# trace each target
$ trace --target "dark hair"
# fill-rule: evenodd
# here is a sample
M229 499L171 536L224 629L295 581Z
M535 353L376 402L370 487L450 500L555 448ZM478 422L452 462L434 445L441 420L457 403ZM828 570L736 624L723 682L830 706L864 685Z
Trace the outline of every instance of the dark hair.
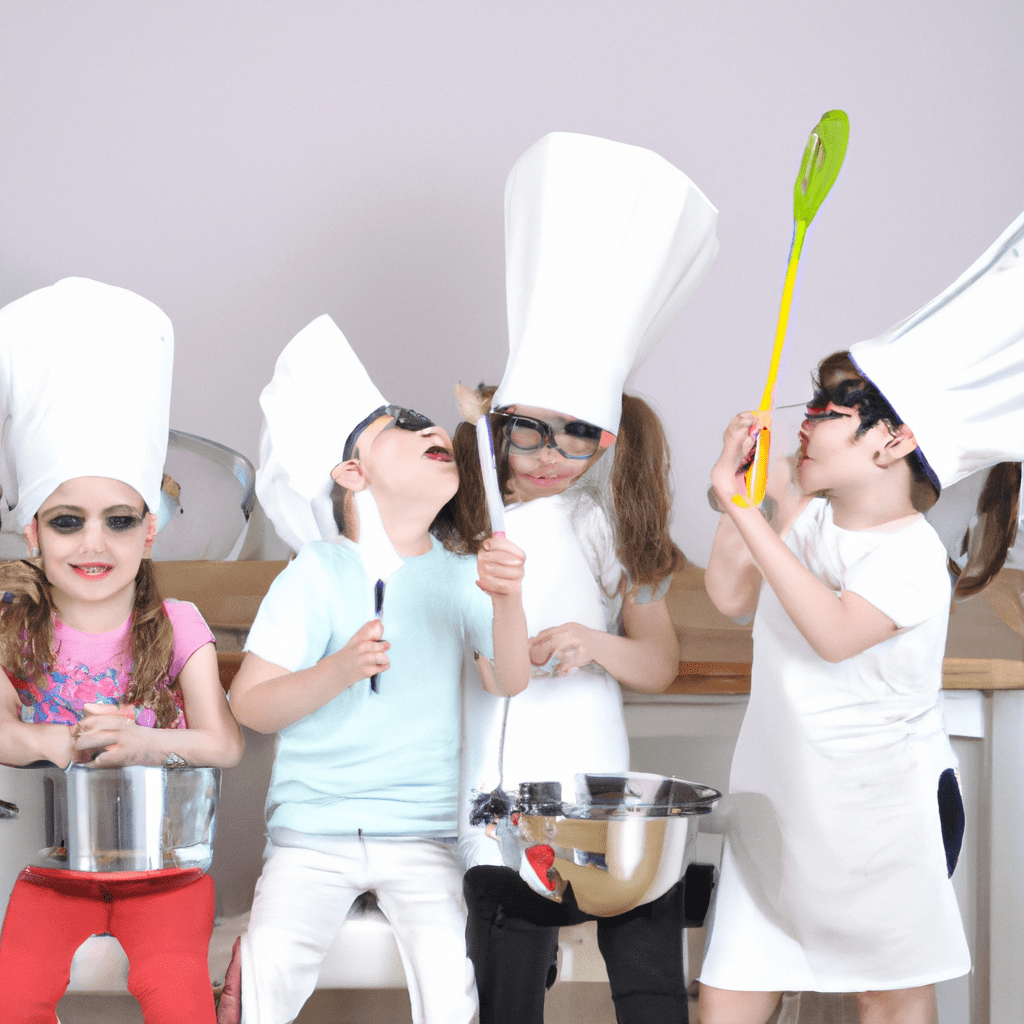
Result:
M642 399L623 394L619 432L612 453L611 487L613 523L617 554L633 586L657 586L685 564L685 558L670 537L671 511L670 454L660 419ZM453 439L455 459L459 469L460 488L456 496L454 527L466 552L476 553L491 530L477 452L474 426L465 422L458 425ZM508 446L503 437L501 414L490 414L495 441L502 437L497 458L499 483L504 496L512 494ZM481 384L476 393L482 399L491 399L496 388Z
M125 703L154 710L157 727L166 728L176 724L180 713L171 693L169 674L173 653L173 629L158 591L151 559L143 558L136 576L131 626L123 653L131 665ZM9 605L3 607L0 632L0 662L9 673L27 682L43 678L55 662L54 607L50 585L40 564L32 560L0 562L0 589L13 595Z
M958 577L954 592L959 597L967 597L982 591L1003 566L1016 537L1021 471L1021 463L1000 463L990 470L977 504L978 525L965 534L961 554L968 554L968 560L963 570L951 559L949 565L951 572ZM830 400L849 407L857 407L861 421L858 437L881 420L896 430L903 422L879 389L862 374L847 351L835 353L822 361L812 379L815 388L814 405L825 405ZM922 512L927 511L938 500L939 492L923 453L915 451L907 457L912 476L911 499L915 508Z
M862 374L847 350L833 354L823 359L812 376L814 391L813 406L824 407L831 401L840 406L856 407L860 416L860 424L856 436L862 436L879 422L883 422L895 432L904 422L878 388ZM924 513L935 504L939 495L938 485L920 452L916 450L907 456L907 464L912 476L911 499L914 508Z

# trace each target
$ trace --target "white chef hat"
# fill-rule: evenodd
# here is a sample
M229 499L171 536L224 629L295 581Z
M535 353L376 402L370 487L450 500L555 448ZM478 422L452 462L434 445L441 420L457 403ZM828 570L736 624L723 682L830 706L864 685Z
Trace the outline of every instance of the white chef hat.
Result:
M346 439L360 422L387 402L372 381L345 337L329 315L322 315L299 332L286 346L278 358L272 380L262 391L260 401L264 416L260 442L260 465L255 477L258 498L280 537L296 551L311 540L338 538L333 512L331 470L342 461Z
M121 480L137 490L151 511L158 512L168 436L174 333L169 319L155 304L130 291L82 278L67 278L15 300L0 311L0 485L21 529L28 525L45 500L61 483L84 475Z
M922 457L943 488L998 462L1024 460L1024 219L1023 213L957 281L923 308L879 338L855 344L849 351L860 371L881 391L902 421L914 431Z
M495 395L493 409L519 403L564 412L617 434L621 413L621 394L628 377L642 364L707 273L717 254L717 211L685 174L651 151L595 137L553 132L536 143L517 161L506 183L506 281L510 351L504 377Z

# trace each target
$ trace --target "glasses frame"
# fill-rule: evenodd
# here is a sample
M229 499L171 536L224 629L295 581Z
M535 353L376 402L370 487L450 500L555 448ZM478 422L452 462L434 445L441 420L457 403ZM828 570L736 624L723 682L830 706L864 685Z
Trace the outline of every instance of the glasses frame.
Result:
M345 441L342 460L344 462L351 460L359 437L365 428L383 416L391 416L394 422L383 429L397 428L416 432L435 426L434 421L410 408L388 404L379 407L357 424Z
M569 426L578 425L585 428L585 432L580 432L577 436L587 440L593 440L595 445L593 451L587 454L570 454L557 444L554 431L550 424L542 420L514 413L500 413L504 420L502 427L504 435L511 449L526 454L533 454L547 447L553 448L566 459L580 461L592 458L601 448L606 432L599 427L581 420L568 420L559 432L564 432ZM517 421L537 431L541 436L541 442L531 447L523 447L514 442L511 435Z

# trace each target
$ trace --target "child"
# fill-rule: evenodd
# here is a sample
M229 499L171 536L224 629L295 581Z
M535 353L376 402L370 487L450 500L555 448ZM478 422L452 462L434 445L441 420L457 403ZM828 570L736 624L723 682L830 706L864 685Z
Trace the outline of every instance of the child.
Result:
M568 899L558 905L535 893L501 858L496 842L469 818L475 794L487 794L500 783L511 794L521 782L558 780L564 801L573 802L575 773L628 771L629 753L619 683L644 692L663 691L678 674L679 648L664 596L681 556L669 537L670 483L667 445L658 418L642 400L621 394L626 377L650 352L709 268L717 251L716 211L684 174L650 151L587 136L553 133L519 159L506 186L506 226L510 354L501 387L479 391L476 416L490 408L499 461L499 480L507 497L506 530L529 557L522 587L537 678L517 700L508 703L466 687L459 847L467 867L468 943L480 995L481 1022L541 1023L546 989L553 983L559 926L589 919ZM682 967L683 894L681 883L660 898L618 917L598 918L599 943L607 965L618 1020L630 1024L679 1024L688 1014ZM463 487L459 494L460 529L477 543L490 534L471 426L461 425L455 436Z
M0 470L5 498L17 500L14 510L33 557L0 567L0 589L8 592L0 624L0 762L21 766L47 760L63 768L76 761L101 768L134 765L235 765L242 754L242 738L220 684L211 634L193 604L159 599L149 554L153 542L168 429L172 349L171 323L155 306L135 294L83 279L67 279L15 301L0 312L4 464ZM83 872L31 867L21 873L12 893L0 939L0 981L7 1019L53 1024L76 948L90 935L108 933L118 938L130 960L128 987L140 1002L147 1023L215 1020L207 959L214 909L213 882L197 871ZM117 408L95 402L96 396L114 394Z
M770 1017L782 991L856 992L862 1021L928 1024L936 1019L934 983L969 971L969 955L951 882L964 826L953 753L942 727L940 694L950 588L943 545L920 513L934 502L941 488L989 465L1024 457L1024 347L1024 265L1014 249L1024 231L1022 217L968 274L922 311L888 335L824 360L802 430L795 477L804 495L776 524L781 536L742 498L742 468L753 445L754 417L743 413L731 422L711 480L723 514L706 574L708 592L719 609L735 617L756 611L751 696L734 755L730 788L736 803L726 846L712 936L701 976L701 1019L707 1024L757 1024ZM1000 465L989 480L1004 492L981 529L992 530L995 542L976 545L988 565L964 571L976 591L1002 564L1016 525L1020 467Z
M518 693L529 681L527 641L519 591L523 559L517 547L500 538L488 543L476 561L453 554L438 537L451 536L442 514L459 485L448 435L424 416L386 404L331 318L323 315L288 344L261 399L266 418L258 485L261 501L283 537L302 545L298 556L273 583L249 634L246 658L231 688L231 706L243 725L280 734L267 806L270 848L241 947L241 1019L248 1024L281 1024L294 1018L315 986L321 963L356 896L371 889L392 925L404 964L414 1020L443 1024L471 1021L476 1009L471 968L465 954L461 875L454 843L458 786L459 676L465 643L494 662L495 692ZM326 524L332 480L340 487L341 537L334 543L303 543L336 531Z

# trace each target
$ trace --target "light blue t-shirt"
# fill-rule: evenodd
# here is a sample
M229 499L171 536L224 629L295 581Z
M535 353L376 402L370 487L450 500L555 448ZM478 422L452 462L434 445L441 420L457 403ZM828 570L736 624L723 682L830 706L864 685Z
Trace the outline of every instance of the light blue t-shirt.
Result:
M387 582L382 615L390 668L379 676L379 693L371 692L369 679L357 682L316 711L280 731L266 809L268 826L314 835L442 836L455 834L459 768L461 667L466 646L492 658L491 599L476 586L476 559L453 555L433 537L431 552L407 559ZM271 585L249 633L245 649L292 672L307 668L340 649L373 614L373 593L356 546L346 541L308 543Z

